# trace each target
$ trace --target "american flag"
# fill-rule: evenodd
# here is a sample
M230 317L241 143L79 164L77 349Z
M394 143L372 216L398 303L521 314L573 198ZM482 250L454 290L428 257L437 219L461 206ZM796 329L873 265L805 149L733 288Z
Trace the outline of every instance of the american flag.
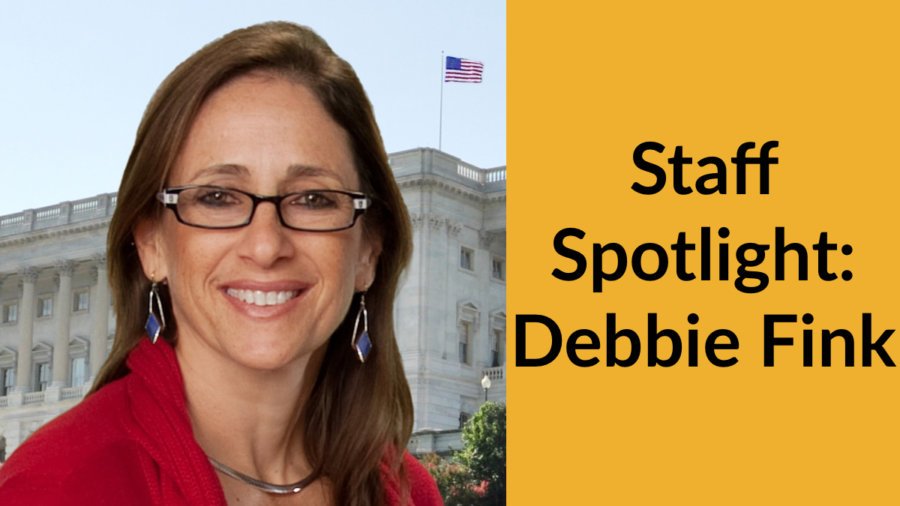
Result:
M482 83L482 78L483 64L480 62L457 57L447 56L446 59L444 81L449 82Z

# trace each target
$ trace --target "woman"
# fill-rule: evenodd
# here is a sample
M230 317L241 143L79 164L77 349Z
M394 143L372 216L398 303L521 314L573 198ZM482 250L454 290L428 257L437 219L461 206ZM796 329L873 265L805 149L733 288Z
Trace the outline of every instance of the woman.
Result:
M403 450L412 427L411 399L393 333L392 308L398 277L410 254L410 224L389 167L370 104L353 70L310 30L284 22L263 24L236 31L208 45L177 67L156 92L146 111L118 193L117 208L109 229L108 265L117 317L115 344L91 394L81 404L35 433L11 458L0 473L0 502L39 504L441 504L435 485L422 467Z

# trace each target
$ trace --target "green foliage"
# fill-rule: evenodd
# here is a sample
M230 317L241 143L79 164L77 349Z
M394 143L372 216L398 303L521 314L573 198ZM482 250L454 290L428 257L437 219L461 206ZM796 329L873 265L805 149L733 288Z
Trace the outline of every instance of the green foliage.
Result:
M446 506L464 506L477 504L480 498L476 490L468 469L454 458L443 458L433 453L423 457L422 462L435 480Z
M465 506L476 505L497 506L506 504L506 410L505 405L487 401L465 425L462 432L464 448L448 458L443 458L435 454L426 455L421 461L434 478L447 506Z
M503 505L506 501L506 407L502 404L487 401L463 428L462 436L464 447L459 456L459 461L467 467L475 481L487 483L486 491L479 504L492 505Z

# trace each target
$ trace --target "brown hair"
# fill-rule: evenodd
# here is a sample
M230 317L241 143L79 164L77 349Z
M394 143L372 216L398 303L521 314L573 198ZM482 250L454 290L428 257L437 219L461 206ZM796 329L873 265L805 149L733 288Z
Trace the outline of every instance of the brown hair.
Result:
M365 232L379 238L383 246L376 269L374 282L365 295L371 334L376 345L364 364L360 364L348 343L359 301L355 302L329 342L320 370L305 410L305 449L310 463L333 483L336 504L357 505L382 504L384 497L380 465L386 463L406 484L402 455L412 429L412 403L395 338L392 307L400 274L411 254L411 229L406 209L391 171L369 100L351 66L332 51L325 41L310 29L286 22L271 22L236 30L202 48L181 64L164 80L146 108L118 193L117 206L108 234L108 266L116 316L115 342L91 392L128 373L124 360L142 337L150 283L142 271L133 239L134 228L141 220L156 219L163 210L154 198L165 182L201 105L214 91L233 78L259 70L300 82L310 88L333 118L348 133L361 188L375 202L364 218ZM166 338L173 342L177 323L164 292L164 308L169 316Z

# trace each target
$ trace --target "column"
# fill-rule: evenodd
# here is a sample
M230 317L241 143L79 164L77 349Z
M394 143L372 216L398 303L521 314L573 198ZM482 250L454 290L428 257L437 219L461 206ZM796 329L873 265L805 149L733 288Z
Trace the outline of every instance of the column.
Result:
M16 391L29 392L32 388L32 358L35 290L35 286L38 276L38 271L31 267L20 270L22 281L22 298L18 318L20 335L17 358L17 370Z
M69 356L70 321L72 306L72 276L74 268L74 262L66 260L58 262L56 266L59 281L55 319L56 327L56 333L54 345L52 370L53 374L52 386L63 387L68 383L70 361Z
M105 256L97 256L95 265L96 283L94 295L90 303L90 307L92 322L92 327L90 343L90 355L89 360L91 384L96 377L106 358L110 298Z

